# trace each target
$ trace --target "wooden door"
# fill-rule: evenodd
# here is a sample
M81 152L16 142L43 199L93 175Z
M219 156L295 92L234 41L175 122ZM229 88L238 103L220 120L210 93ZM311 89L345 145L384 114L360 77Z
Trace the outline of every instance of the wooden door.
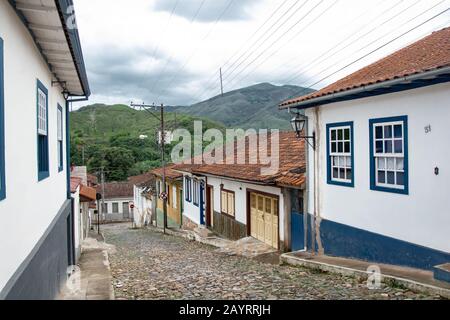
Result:
M254 238L258 238L258 223L257 225L258 219L257 200L257 195L251 192L250 197L250 204L251 232L251 236Z
M212 188L211 186L207 186L206 191L206 226L208 227L212 227L212 216L213 212L212 201L212 194L211 192Z
M257 237L260 241L265 242L265 223L264 218L265 220L264 205L264 197L258 194L257 199Z

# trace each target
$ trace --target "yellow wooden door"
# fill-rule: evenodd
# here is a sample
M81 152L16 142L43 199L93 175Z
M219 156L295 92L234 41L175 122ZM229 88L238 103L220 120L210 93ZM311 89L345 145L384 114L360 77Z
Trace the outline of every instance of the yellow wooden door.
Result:
M265 235L265 243L271 246L273 246L273 239L272 241L273 233L273 218L272 211L273 207L272 203L272 199L267 197L264 197L264 202L265 206L264 209Z
M278 240L279 236L279 204L277 199L273 199L272 203L273 207L273 213L272 217L273 221L272 228L272 247L273 247L277 249L279 248L279 244Z
M251 192L250 197L250 205L251 225L251 236L255 238L258 238L258 219L257 200L257 195Z
M257 239L263 242L265 242L265 220L264 222L265 217L264 206L265 206L264 201L264 197L258 194L257 199Z

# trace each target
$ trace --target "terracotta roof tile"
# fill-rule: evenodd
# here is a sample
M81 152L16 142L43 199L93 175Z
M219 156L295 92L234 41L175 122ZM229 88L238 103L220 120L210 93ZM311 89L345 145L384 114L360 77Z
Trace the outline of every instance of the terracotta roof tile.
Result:
M205 164L195 164L191 165L187 164L176 165L174 169L185 172L197 174L205 174L264 184L280 184L290 186L300 186L304 183L305 175L305 156L304 141L297 138L294 132L284 132L280 133L279 160L279 169L275 174L269 175L263 175L261 169L270 167L257 160L257 164L250 164L249 159L254 157L258 154L256 150L250 150L249 138L246 139L246 154L247 164L215 164L211 165ZM268 150L270 150L270 138L268 139L269 145ZM237 142L235 145L235 155L237 148Z
M77 177L71 177L70 180L70 187L71 193L75 193L77 190L80 185L81 187L82 181L82 179Z
M175 165L171 164L173 165L168 165L166 168L166 178L173 180L181 179L183 177L182 173L179 172L174 170ZM150 172L156 176L161 177L163 176L163 169L161 168L157 168Z
M130 198L134 197L134 191L133 184L132 184L128 182L113 182L111 183L106 183L105 186L105 199L118 198ZM100 184L98 187L97 185L97 191L98 193L102 193L102 188Z
M360 70L314 93L288 100L280 104L280 108L288 108L290 105L345 91L383 82L439 69L450 66L450 28L446 28L436 32Z

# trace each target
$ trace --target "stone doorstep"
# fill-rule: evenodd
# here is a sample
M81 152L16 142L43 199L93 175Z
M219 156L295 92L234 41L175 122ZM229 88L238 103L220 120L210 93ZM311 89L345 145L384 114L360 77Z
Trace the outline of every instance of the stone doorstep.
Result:
M369 266L374 265L378 265L385 272L382 272L382 282L388 285L393 282L397 283L414 292L438 295L446 299L450 299L450 285L444 282L433 279L433 273L421 270L380 264L376 264L357 260L329 257L327 256L313 257L306 253L300 253L288 253L281 255L281 262L293 266L300 266L312 269L318 269L327 272L363 279L367 279L372 274L366 271ZM425 280L425 274L429 281ZM362 269L363 265L367 269Z
M438 280L443 281L450 283L450 263L446 263L446 264L436 266L435 268L434 266L434 278Z

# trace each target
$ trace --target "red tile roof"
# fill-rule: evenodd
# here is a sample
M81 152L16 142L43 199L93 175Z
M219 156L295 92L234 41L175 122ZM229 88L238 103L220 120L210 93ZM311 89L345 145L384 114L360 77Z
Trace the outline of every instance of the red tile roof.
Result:
M291 105L350 90L409 76L443 68L450 66L450 27L445 29L435 32L428 36L352 74L314 93L288 100L280 104L281 109L287 108Z
M82 201L88 202L95 201L96 199L96 195L97 193L95 188L89 187L82 185L80 189L80 196Z
M128 178L128 182L134 185L138 186L152 184L154 181L154 175L152 172L148 172L141 175L135 176L133 176Z
M133 184L132 184L128 182L112 182L110 183L106 183L105 186L105 199L120 198L133 198L134 196L134 191ZM101 185L97 186L97 193L102 193L102 186Z
M71 193L75 193L77 190L80 185L81 187L82 182L82 178L72 177L70 179L70 187Z
M167 166L165 171L167 180L168 179L175 180L180 179L183 177L182 173L179 172L174 170L175 165L172 164ZM161 168L157 168L150 172L153 174L158 177L162 177L163 175L163 169Z
M257 154L257 150L249 150L249 138L246 138L246 154L247 164L214 164L210 165L206 164L183 164L175 166L174 169L185 172L197 174L211 175L256 183L298 187L302 186L305 181L305 156L304 141L297 138L294 132L285 132L280 133L279 156L279 169L276 173L269 175L262 174L261 169L270 167L258 160L256 164L249 164L249 159ZM270 143L271 139L269 137L268 141L269 145L268 150L270 151ZM235 155L237 151L237 142L235 145Z

